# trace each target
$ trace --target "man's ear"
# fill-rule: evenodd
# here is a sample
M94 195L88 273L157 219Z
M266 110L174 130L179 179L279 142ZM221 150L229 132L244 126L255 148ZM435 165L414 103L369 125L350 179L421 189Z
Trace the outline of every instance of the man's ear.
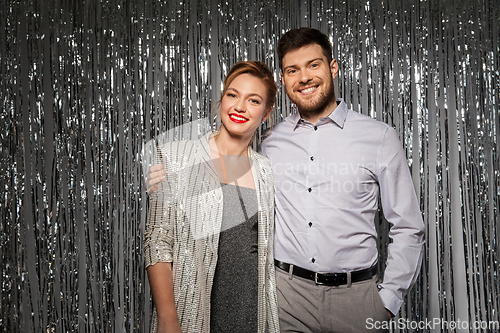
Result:
M339 68L338 64L336 59L332 59L332 61L330 63L330 67L332 78L332 80L335 79L338 74Z

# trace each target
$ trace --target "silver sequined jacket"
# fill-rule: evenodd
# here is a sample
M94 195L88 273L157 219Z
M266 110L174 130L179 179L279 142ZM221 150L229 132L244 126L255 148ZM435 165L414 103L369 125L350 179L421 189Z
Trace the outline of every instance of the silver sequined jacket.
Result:
M173 262L172 270L175 301L179 321L183 332L196 332L205 333L210 331L210 296L217 259L219 235L222 219L223 204L222 189L209 151L208 139L216 133L210 133L198 140L170 142L159 147L160 159L165 166L166 176L159 189L151 195L144 245L146 267L159 262ZM279 332L273 252L274 208L274 186L271 166L269 160L249 148L249 156L257 194L258 210L258 332ZM157 321L155 309L150 332L156 332Z

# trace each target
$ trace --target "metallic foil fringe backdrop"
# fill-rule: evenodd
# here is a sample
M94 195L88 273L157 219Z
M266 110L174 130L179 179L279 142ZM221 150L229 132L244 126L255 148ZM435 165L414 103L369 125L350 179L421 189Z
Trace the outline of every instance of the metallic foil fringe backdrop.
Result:
M141 154L152 138L182 139L199 135L215 124L214 104L219 98L222 78L237 60L261 59L273 68L279 81L276 45L281 34L292 27L311 26L330 35L341 70L335 85L339 95L354 109L395 126L405 147L427 229L426 255L419 280L407 298L398 318L421 323L436 318L451 322L461 320L472 327L452 329L441 326L418 329L396 327L395 331L472 332L495 332L499 329L472 328L474 322L500 321L500 267L498 218L500 202L499 147L500 5L498 0L459 1L443 0L319 1L279 0L255 3L203 1L95 0L4 0L0 8L0 101L1 273L0 324L2 332L147 332L151 303L142 253L142 241L147 203ZM281 88L274 117L275 123L295 111ZM380 214L378 221L381 244L387 242L387 226ZM381 246L381 266L386 250Z

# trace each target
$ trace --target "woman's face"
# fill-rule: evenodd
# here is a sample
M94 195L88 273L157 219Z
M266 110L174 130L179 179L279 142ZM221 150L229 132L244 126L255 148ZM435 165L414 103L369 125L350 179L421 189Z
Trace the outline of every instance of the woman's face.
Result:
M224 126L230 135L244 139L251 139L255 131L262 122L266 120L269 115L271 109L266 107L267 101L267 89L260 79L250 74L245 73L238 76L230 83L221 101L221 119Z

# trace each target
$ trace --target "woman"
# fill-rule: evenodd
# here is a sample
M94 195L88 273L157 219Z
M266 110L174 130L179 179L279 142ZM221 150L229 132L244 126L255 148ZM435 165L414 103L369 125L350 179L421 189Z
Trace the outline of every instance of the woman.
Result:
M263 62L244 61L232 67L225 80L220 105L221 128L219 132L210 133L199 140L172 142L158 147L165 170L165 178L156 191L152 194L145 239L146 265L155 307L151 332L279 332L272 249L274 220L274 190L271 166L268 160L251 149L249 145L257 128L267 119L274 104L277 88L270 70Z

